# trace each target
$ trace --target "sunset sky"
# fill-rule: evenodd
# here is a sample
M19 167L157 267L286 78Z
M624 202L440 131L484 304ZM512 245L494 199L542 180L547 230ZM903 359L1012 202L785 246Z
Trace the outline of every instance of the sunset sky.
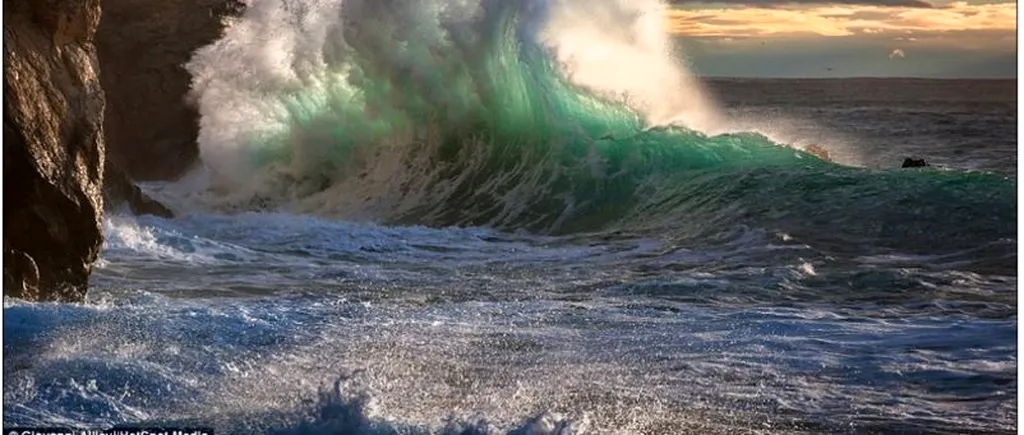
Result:
M847 0L826 1L804 0L720 0L712 2L675 1L670 14L670 28L680 36L680 42L693 68L702 76L798 77L900 76L947 77L1016 77L1016 4L1011 1Z

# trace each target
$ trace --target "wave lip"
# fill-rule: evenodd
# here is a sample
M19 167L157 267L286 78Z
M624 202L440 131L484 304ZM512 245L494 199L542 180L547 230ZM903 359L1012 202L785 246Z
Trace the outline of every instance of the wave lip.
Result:
M804 240L819 239L830 251L863 246L861 255L881 255L885 249L909 250L908 255L930 250L943 255L972 248L971 242L1015 238L1015 182L995 175L946 171L877 171L841 166L754 133L728 131L720 121L719 110L673 55L663 7L658 1L490 0L465 1L339 0L302 1L262 0L252 3L217 42L198 51L188 65L201 116L200 143L203 161L212 174L202 200L204 211L271 210L393 225L473 226L556 235L601 231L664 232L687 242L713 240L741 224L790 233Z
M201 115L200 145L203 162L214 171L220 190L294 210L382 220L416 214L421 220L444 219L433 205L444 202L450 209L473 200L487 203L472 220L479 222L532 221L526 209L542 201L571 215L588 185L614 183L622 159L643 160L642 141L632 140L656 123L675 123L697 129L718 111L694 79L674 60L660 2L540 0L493 1L294 1L264 0L254 3L227 30L222 39L198 51L188 65Z

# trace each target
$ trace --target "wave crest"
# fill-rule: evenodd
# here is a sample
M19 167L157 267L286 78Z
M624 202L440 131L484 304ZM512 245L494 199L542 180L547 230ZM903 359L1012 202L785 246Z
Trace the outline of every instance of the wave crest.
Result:
M551 229L575 214L596 186L619 183L622 175L637 183L641 177L623 171L649 172L638 165L653 158L644 142L661 142L665 133L645 130L655 122L687 127L672 134L693 140L704 137L693 129L710 127L718 113L696 82L674 59L660 2L542 0L322 1L257 0L219 41L198 51L188 66L201 116L200 152L227 204L242 206L255 196L268 205L353 219L398 220L448 224L513 225ZM441 216L466 206L477 210L453 218Z

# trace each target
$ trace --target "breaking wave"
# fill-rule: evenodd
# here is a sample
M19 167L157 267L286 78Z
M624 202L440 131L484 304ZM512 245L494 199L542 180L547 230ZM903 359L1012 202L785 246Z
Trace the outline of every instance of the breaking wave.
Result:
M1009 221L1015 218L1015 181L999 175L938 170L878 171L838 165L754 133L730 132L714 104L677 56L668 30L665 7L659 1L487 0L261 0L252 2L220 40L198 51L187 67L194 77L193 92L201 114L200 147L206 169L202 206L225 210L265 209L379 223L439 226L483 226L548 234L657 228L685 238L706 238L749 222L787 232L811 230L834 237L879 244L918 245L922 251L966 250L980 239L992 241L1014 236Z

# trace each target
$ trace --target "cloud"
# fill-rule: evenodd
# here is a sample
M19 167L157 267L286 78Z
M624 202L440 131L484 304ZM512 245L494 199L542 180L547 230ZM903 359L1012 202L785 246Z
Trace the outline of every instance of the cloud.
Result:
M1016 33L1016 3L969 4L965 2L955 2L942 7L931 8L866 5L837 5L775 6L765 7L752 6L738 7L718 6L696 9L675 8L668 11L669 28L676 34L701 38L756 38L816 35L830 37L876 35L890 38L929 35L945 37L961 32L1012 35Z
M1013 52L969 51L945 48L939 48L907 50L908 59L913 58L913 63L896 58L891 61L887 55L892 50L883 48L873 43L865 43L859 40L850 40L841 44L825 39L818 39L793 47L789 44L767 44L756 50L735 50L717 46L702 46L702 50L691 49L686 53L696 74L703 77L940 77L1016 77L1016 56Z
M901 49L897 48L892 51L889 55L889 59L900 58L904 58L906 57L904 51Z
M682 6L713 3L714 4L740 4L745 6L758 7L770 7L782 5L861 5L870 6L893 7L934 8L933 4L923 0L671 0L668 4Z

